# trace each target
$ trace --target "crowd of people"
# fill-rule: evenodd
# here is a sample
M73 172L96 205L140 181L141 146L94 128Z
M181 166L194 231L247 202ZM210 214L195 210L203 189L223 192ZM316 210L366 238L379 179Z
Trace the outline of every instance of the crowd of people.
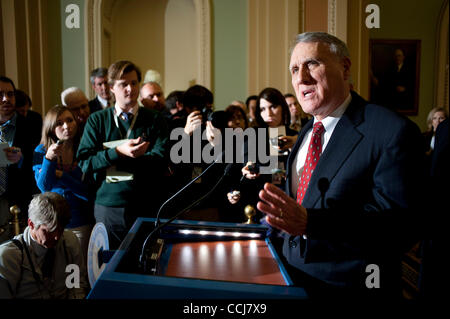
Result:
M298 36L289 65L295 96L269 87L241 102L234 101L222 111L214 111L214 96L205 86L197 85L165 95L158 81L147 81L141 85L142 75L139 67L129 61L117 61L108 68L98 68L91 72L90 81L97 97L89 101L84 92L75 86L61 92L61 105L54 106L42 117L30 109L32 102L26 93L16 88L12 80L4 76L0 77L0 141L7 144L1 155L9 162L0 168L0 240L5 243L0 246L0 297L68 297L68 291L45 274L43 270L51 251L58 256L52 263L68 264L67 254L80 265L85 278L87 248L91 230L96 221L106 225L112 250L117 249L137 217L154 217L162 203L191 181L196 181L167 205L164 216L172 216L212 189L228 163L221 161L213 167L201 155L205 146L224 145L225 129L241 130L256 129L256 140L267 141L264 145L244 141L241 161L234 159L223 183L208 197L180 218L232 222L245 222L244 207L251 204L258 212L256 220L268 226L268 231L295 283L305 288L311 296L370 294L374 292L365 286L366 265L377 264L383 273L381 295L396 295L399 291L399 258L411 244L404 235L410 223L403 223L405 215L414 222L422 195L418 192L428 176L425 155L431 156L438 141L436 131L440 122L447 118L447 112L441 108L433 109L429 117L429 130L427 143L415 124L396 113L366 101L351 89L349 82L351 62L346 45L336 38L324 33L306 33ZM265 163L250 160L248 155L257 146L276 153L277 167L269 174L259 174ZM12 204L21 207L25 231L10 242L12 234L8 232L9 208ZM174 155L187 155L187 160L174 161ZM75 291L70 297L84 297L83 291ZM18 271L20 262L27 264L26 270ZM32 253L27 259L23 257L24 248ZM63 276L53 268L53 279ZM326 187L315 187L322 180Z

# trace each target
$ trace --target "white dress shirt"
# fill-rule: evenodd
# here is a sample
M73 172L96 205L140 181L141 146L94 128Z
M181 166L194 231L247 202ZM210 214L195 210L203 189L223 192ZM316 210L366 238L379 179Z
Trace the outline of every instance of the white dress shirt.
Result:
M109 101L104 99L97 95L97 98L98 100L101 104L103 109L105 109L108 105Z

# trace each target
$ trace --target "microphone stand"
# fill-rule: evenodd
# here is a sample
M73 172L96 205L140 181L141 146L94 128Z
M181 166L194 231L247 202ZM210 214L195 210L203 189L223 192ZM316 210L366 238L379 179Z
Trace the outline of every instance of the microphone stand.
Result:
M160 214L162 210L166 205L168 203L174 198L182 192L188 187L200 178L213 166L217 163L224 153L223 151L216 159L216 160L209 165L203 172L192 180L168 199L161 205L157 213L155 223L155 227L159 227Z
M179 216L188 211L197 205L206 198L214 191L231 169L232 163L229 163L225 169L225 172L218 181L212 188L212 189L200 198L181 211L176 214L168 220L162 224L157 225L150 233L146 238L143 244L140 255L139 260L140 265L144 269L144 273L147 272L147 267L145 250L148 243L153 236L155 234L167 225L179 217ZM211 164L208 168L215 164L217 160ZM184 189L192 183L190 183L183 188Z

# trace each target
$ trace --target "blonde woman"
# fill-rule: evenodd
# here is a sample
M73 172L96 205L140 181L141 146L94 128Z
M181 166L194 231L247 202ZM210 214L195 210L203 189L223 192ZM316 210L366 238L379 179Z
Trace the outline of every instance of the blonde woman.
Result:
M93 211L88 196L88 187L82 180L83 175L81 169L78 165L75 157L79 142L78 131L78 125L72 112L66 106L56 106L49 110L44 119L41 142L35 149L33 163L33 169L35 176L36 183L41 192L54 192L60 194L66 199L70 206L71 212L71 219L66 227L74 232L79 240L85 258L86 258L87 250L91 228L94 222Z
M428 155L434 149L435 137L436 130L439 124L445 120L448 116L447 112L444 108L440 107L434 107L429 113L427 119L427 132L424 133L426 138L428 151L427 150Z

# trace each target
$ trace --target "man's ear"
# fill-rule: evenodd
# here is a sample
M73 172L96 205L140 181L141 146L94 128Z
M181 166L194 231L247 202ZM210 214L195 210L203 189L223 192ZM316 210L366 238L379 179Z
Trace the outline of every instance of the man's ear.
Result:
M349 58L345 57L344 57L342 61L342 63L344 71L344 80L348 80L350 78L351 72L350 73L351 62Z
M35 227L32 221L30 221L32 220L28 218L27 223L31 230L33 230Z

